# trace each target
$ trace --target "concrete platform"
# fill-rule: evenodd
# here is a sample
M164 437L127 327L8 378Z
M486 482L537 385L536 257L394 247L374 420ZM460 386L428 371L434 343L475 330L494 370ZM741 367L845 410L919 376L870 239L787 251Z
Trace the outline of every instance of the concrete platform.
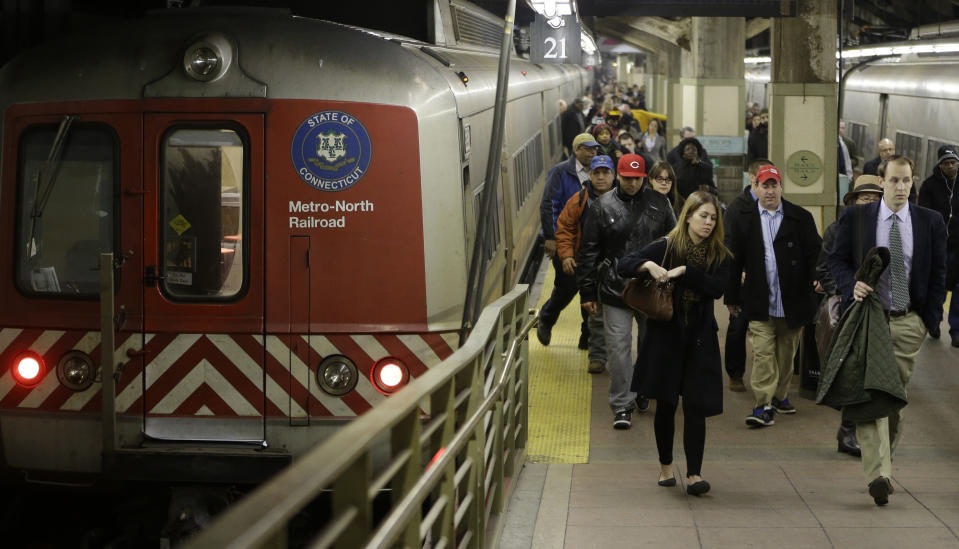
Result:
M751 407L751 393L725 392L724 414L708 419L703 476L713 488L702 498L685 495L685 458L682 452L682 418L677 417L674 465L679 485L668 489L656 485L659 470L652 425L654 410L634 416L632 430L615 432L606 400L608 380L604 373L593 377L589 462L584 464L529 464L525 467L509 505L501 549L616 548L624 547L687 548L746 548L750 547L801 548L959 548L959 350L949 345L948 326L943 323L943 340L926 339L910 384L903 439L893 461L894 492L887 507L877 507L867 493L860 460L837 452L835 436L840 413L797 396L791 398L799 413L790 416L776 415L776 425L758 430L748 429L743 422ZM720 342L725 337L725 308L719 304ZM575 314L573 303L563 314Z

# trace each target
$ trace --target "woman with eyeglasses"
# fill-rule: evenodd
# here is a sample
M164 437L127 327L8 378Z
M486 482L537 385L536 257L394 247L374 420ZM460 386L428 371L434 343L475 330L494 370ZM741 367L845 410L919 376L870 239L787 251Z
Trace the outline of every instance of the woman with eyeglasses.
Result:
M683 207L684 200L680 197L675 184L676 179L674 171L671 165L665 161L658 161L648 170L648 177L643 185L648 185L654 190L666 196L672 207L674 216L678 219Z
M706 418L722 413L723 376L713 303L723 295L728 280L730 252L723 242L723 230L718 199L709 192L695 191L687 198L678 222L666 236L622 258L616 267L620 275L634 277L646 273L655 280L674 283L672 319L664 322L648 319L646 336L643 341L632 380L632 389L656 401L654 429L661 468L658 484L667 487L677 485L673 467L673 441L675 433L675 414L681 395L684 419L683 437L686 460L686 492L699 497L710 490L710 484L701 478L705 439Z

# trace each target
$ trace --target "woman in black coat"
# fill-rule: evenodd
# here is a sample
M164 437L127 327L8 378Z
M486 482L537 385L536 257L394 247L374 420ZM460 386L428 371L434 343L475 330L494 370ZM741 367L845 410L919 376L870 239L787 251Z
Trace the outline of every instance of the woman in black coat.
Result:
M699 190L706 190L715 194L719 194L713 179L712 163L708 160L703 160L704 150L700 142L695 137L687 137L682 140L678 147L681 157L678 164L674 165L677 181L677 188L680 195L685 198L693 192Z
M687 493L698 496L709 491L710 486L701 476L705 437L705 418L722 413L722 370L716 321L713 314L714 301L722 296L728 277L730 252L723 243L723 227L719 217L719 200L709 192L695 191L687 198L677 224L668 235L621 259L617 266L621 275L630 276L646 273L654 279L674 281L673 318L666 323L648 319L646 336L641 347L632 382L632 390L657 401L654 428L661 467L660 486L672 486L676 484L672 466L672 451L675 428L674 419L679 397L683 397L684 423L684 445L687 463Z

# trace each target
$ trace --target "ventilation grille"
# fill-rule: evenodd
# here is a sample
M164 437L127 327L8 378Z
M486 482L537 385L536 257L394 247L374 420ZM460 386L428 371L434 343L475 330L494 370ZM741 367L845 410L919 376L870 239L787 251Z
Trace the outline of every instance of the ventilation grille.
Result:
M497 49L501 47L504 20L496 17L489 13L474 6L457 2L451 5L457 42L461 44Z

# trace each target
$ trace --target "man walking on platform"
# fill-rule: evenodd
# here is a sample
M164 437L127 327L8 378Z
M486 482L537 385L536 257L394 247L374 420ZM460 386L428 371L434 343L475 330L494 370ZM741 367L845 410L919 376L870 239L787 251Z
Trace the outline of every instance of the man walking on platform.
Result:
M881 164L878 170L883 192L882 201L847 209L840 219L834 246L829 256L829 266L846 306L875 292L887 313L890 333L900 379L905 389L912 374L916 357L927 333L937 338L943 312L942 305L945 298L946 254L946 228L941 215L932 210L909 203L908 199L913 183L914 163L907 156L894 155ZM901 439L904 407L888 416L856 424L866 482L876 505L885 505L893 490L891 482L891 456ZM856 279L857 258L862 258L874 246L888 248L890 260L875 289ZM861 223L865 230L856 230Z
M742 313L733 314L734 306L728 306L730 311L729 320L725 341L725 369L729 378L729 390L736 392L745 392L746 389L743 380L746 364L746 337L749 322ZM748 170L748 175L751 185L746 187L730 204L725 211L723 222L726 235L726 247L730 247L729 236L733 231L731 224L745 218L741 214L751 211L756 208L758 196L757 172L762 167L773 163L767 159L761 158L750 163Z
M732 233L727 241L733 256L725 299L731 314L743 314L749 322L749 335L753 350L751 385L754 396L754 409L744 422L751 427L773 426L775 412L790 414L797 412L787 396L793 373L793 359L799 343L802 327L810 323L815 313L814 289L816 264L821 242L812 216L807 210L782 199L782 182L780 173L773 165L760 167L757 173L758 205L743 212L730 222Z
M629 389L635 364L631 357L633 319L637 321L641 338L645 331L645 316L627 306L621 296L628 280L617 274L616 265L620 258L633 251L638 251L650 242L668 233L676 223L668 198L649 187L643 188L642 183L646 175L644 162L641 156L626 154L618 162L619 187L601 196L590 206L583 229L583 238L576 261L578 265L576 270L582 305L590 313L596 313L601 300L610 382L608 400L614 415L613 428L618 429L630 429L636 394ZM648 408L648 401L640 397L641 412Z
M577 265L575 255L580 245L584 220L588 207L599 197L612 189L615 181L615 166L611 158L605 155L597 155L592 159L590 167L590 185L571 197L558 217L556 236L558 256L565 274L574 276ZM605 370L606 356L602 310L588 313L589 336L588 341L588 372L592 374L600 373Z
M953 227L950 223L951 219L959 214L959 195L956 191L957 174L959 174L959 157L954 146L941 146L938 151L938 160L932 175L925 180L920 188L918 199L918 205L938 211L942 215L947 228ZM952 347L959 347L959 286L947 287L947 291L952 290L948 316ZM953 257L959 253L959 249L947 246L947 257Z
M577 289L575 276L565 273L556 253L557 249L555 232L558 217L568 199L590 184L589 168L592 160L597 152L599 145L589 133L583 133L576 136L573 141L573 153L567 160L555 165L549 170L540 207L541 226L545 242L545 250L552 261L554 269L554 287L551 296L541 309L540 318L537 328L537 338L543 346L549 345L551 338L551 331L561 312L576 295ZM588 334L587 318L584 313L579 348L587 348Z

